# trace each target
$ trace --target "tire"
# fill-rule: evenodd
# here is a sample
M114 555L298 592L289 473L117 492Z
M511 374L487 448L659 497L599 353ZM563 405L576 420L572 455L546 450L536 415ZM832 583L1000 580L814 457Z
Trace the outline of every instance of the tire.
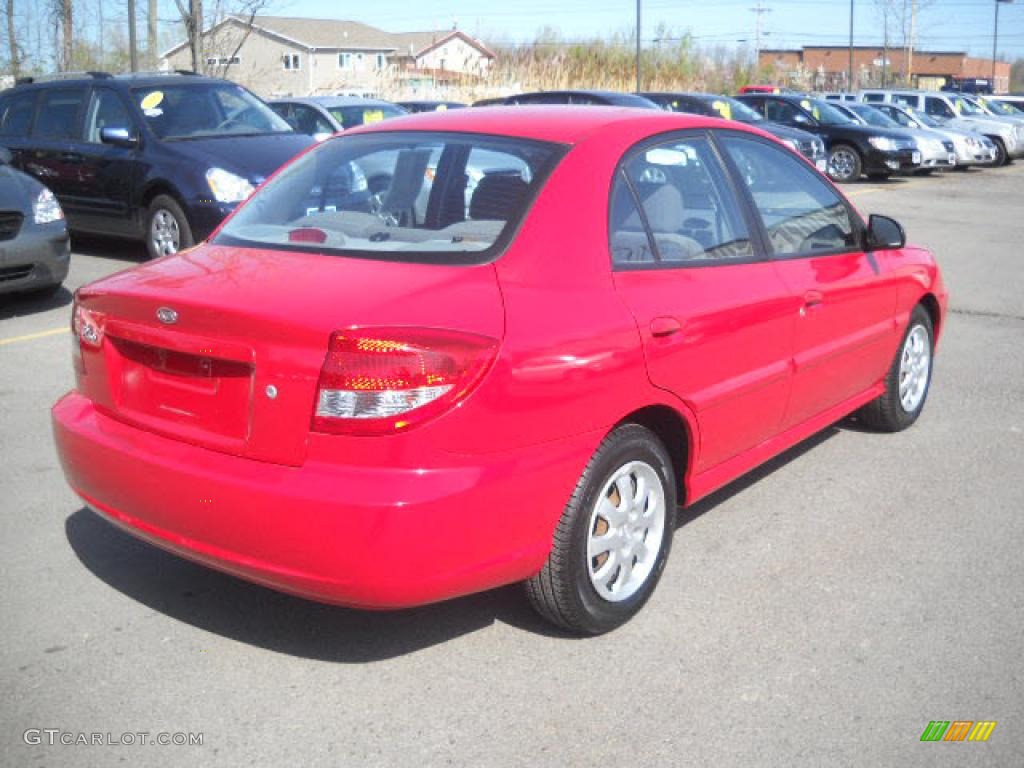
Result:
M1009 159L1008 154L1006 150L1005 145L1001 139L997 137L989 137L995 145L996 151L996 156L992 163L992 167L999 167L1009 164Z
M525 583L528 598L539 614L554 625L581 635L595 635L607 632L626 622L641 609L656 588L670 551L676 516L676 483L671 461L663 444L649 429L629 422L615 429L606 437L588 463L555 529L552 549L541 571ZM629 562L629 572L624 572L622 562ZM636 496L642 494L644 498L638 506Z
M828 156L827 171L829 178L838 183L849 183L859 179L863 171L863 162L859 153L854 147L846 144L836 144L830 151Z
M182 208L174 198L168 195L158 195L151 202L147 210L146 225L146 246L151 259L175 253L194 244L192 230Z
M861 408L857 415L866 426L884 432L895 432L903 430L914 424L923 409L930 386L934 345L933 326L929 313L919 304L911 314L909 325L885 379L885 393Z

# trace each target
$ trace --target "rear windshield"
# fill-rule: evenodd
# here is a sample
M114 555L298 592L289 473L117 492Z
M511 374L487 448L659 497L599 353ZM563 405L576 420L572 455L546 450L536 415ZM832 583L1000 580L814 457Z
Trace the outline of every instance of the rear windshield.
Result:
M166 140L181 140L227 136L257 135L292 132L290 125L255 96L240 86L225 82L221 83L198 83L186 85L170 84L132 89L132 95L142 112L150 129L160 138Z
M480 135L414 132L382 132L332 138L315 148L284 169L233 216L213 241L218 244L392 260L440 263L483 263L495 257L510 239L535 194L565 150L564 146L530 140Z

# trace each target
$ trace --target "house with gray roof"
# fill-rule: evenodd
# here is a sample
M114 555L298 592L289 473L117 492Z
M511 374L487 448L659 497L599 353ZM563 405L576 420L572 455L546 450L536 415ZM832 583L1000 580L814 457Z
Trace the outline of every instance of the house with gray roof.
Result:
M409 82L413 90L426 83L442 87L447 83L484 74L495 56L483 43L457 29L436 31L391 33L355 21L271 16L256 16L251 22L246 17L228 16L204 32L205 72L237 81L264 97L336 94L371 95ZM192 69L191 54L186 40L165 52L161 58L165 69Z

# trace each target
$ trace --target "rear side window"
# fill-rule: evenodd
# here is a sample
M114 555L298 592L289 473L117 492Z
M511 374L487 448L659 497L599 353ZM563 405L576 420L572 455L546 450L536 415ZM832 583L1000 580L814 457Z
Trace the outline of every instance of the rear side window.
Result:
M777 256L797 256L850 250L856 243L853 221L848 210L835 191L801 161L784 149L754 140L740 137L725 137L722 143L748 189L767 233L772 253Z
M694 137L669 142L637 151L623 163L612 192L610 215L610 244L614 266L708 266L718 263L752 258L754 254L743 217L706 138Z
M81 138L79 117L86 90L80 89L56 89L43 91L38 115L32 133L33 138L53 138L58 139Z
M0 106L0 136L22 138L28 135L35 103L38 91L31 91L26 93L15 94L6 98Z
M327 141L283 170L226 224L215 243L390 260L441 263L484 263L498 254L511 237L536 192L565 150L558 144L481 135L391 132L340 137Z

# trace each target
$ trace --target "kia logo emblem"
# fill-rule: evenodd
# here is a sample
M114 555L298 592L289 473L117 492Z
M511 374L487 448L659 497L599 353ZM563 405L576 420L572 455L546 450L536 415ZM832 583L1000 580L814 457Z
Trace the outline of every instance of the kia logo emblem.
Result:
M178 313L173 309L166 307L160 307L156 313L157 319L164 324L173 324L177 322L178 318Z

